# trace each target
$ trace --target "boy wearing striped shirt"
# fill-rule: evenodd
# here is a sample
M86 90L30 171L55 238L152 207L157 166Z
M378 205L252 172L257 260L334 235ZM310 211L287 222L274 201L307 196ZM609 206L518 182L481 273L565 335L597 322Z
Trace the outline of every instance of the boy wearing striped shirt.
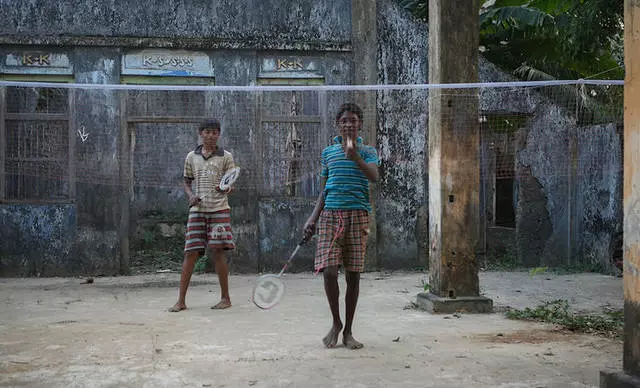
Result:
M199 131L203 144L188 153L184 165L184 189L189 201L189 212L185 237L184 259L180 283L178 302L168 310L176 313L187 308L185 301L187 290L196 261L208 248L213 251L216 272L218 276L221 292L221 300L211 309L225 309L231 307L228 285L228 268L226 260L226 251L235 249L235 245L230 224L230 208L228 200L228 195L233 189L222 192L219 187L221 178L235 166L232 154L217 144L222 129L218 120L210 120L205 122L200 126Z
M346 103L340 107L335 119L340 133L333 139L333 143L322 151L321 192L315 207L304 228L305 237L311 236L316 230L318 235L315 262L315 270L324 274L324 286L333 320L333 326L323 340L324 345L330 349L336 346L340 332L343 332L343 344L350 349L360 349L363 345L352 336L352 325L359 294L360 273L364 271L365 254L369 228L369 214L371 210L369 199L369 182L377 182L379 177L378 167L380 163L375 147L364 145L358 133L361 128L363 116L362 111L356 104ZM346 281L345 310L345 320L344 331L340 316L338 274L339 267L344 268Z

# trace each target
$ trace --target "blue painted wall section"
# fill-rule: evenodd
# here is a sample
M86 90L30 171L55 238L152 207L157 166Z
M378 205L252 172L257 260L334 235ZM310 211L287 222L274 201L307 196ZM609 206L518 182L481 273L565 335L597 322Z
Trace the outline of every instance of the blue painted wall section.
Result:
M0 207L0 222L3 226L0 230L0 276L53 276L78 272L78 268L73 268L69 259L72 254L76 233L76 206L71 204L51 205L5 205Z

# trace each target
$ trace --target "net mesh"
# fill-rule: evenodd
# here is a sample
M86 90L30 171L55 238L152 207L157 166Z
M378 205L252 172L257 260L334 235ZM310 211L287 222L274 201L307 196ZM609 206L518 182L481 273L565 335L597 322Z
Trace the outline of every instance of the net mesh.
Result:
M448 135L461 137L458 146L441 152L459 152L466 136L477 130L477 140L472 158L477 167L479 200L486 252L501 244L491 241L491 228L517 229L530 235L531 246L520 249L535 255L570 257L576 252L595 254L594 262L610 262L621 230L622 131L622 83L609 81L457 85L301 86L228 87L44 84L0 82L2 150L0 200L5 203L77 203L80 221L93 226L118 218L115 210L122 195L130 195L134 221L153 214L186 212L186 200L182 184L185 155L199 144L198 127L205 119L216 118L223 124L219 144L233 154L236 165L243 169L235 187L247 200L292 203L302 200L313 201L320 192L320 154L338 133L334 118L341 103L355 101L363 106L364 126L360 133L366 143L376 147L381 161L381 180L374 188L380 230L396 231L402 223L416 234L419 229L420 211L428 201L428 188L429 122L429 97L436 89L441 99L450 96L455 105L449 110L444 103L440 118L452 124L459 132ZM239 217L246 221L259 216L246 207ZM561 229L565 234L552 247L548 240ZM393 244L393 236L380 236L381 243ZM589 238L573 236L578 232L592 233ZM536 261L519 256L520 262ZM469 109L478 114L461 114ZM466 97L469 105L459 105Z

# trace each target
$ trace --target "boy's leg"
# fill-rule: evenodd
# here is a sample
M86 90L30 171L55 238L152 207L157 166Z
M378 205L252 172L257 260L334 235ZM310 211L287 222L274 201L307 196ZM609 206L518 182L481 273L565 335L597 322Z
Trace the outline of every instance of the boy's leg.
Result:
M204 227L204 214L191 211L188 216L187 226L185 236L185 248L184 259L182 269L178 302L168 310L171 312L177 312L186 309L186 305L185 301L187 289L192 275L193 269L198 258L204 253L206 246L206 227Z
M214 249L215 269L219 280L221 292L221 299L219 303L212 307L212 309L225 309L231 307L230 297L229 293L228 284L228 274L229 274L225 251L222 249Z
M352 326L359 296L360 273L364 271L366 245L368 236L369 218L368 212L361 210L349 211L348 220L348 229L346 233L346 247L343 258L347 288L345 295L345 327L343 333L343 344L350 349L359 349L363 347L363 344L353 338L352 331Z
M345 327L343 333L343 344L350 349L358 349L363 347L363 344L355 340L352 335L352 325L358 300L359 294L360 272L345 271L345 275L347 286L345 297L346 314Z
M317 230L318 238L315 261L315 265L316 271L323 271L325 293L328 301L333 321L332 326L327 335L323 338L323 342L326 347L331 348L336 346L340 332L343 326L340 316L339 303L339 298L338 269L341 264L342 248L341 244L342 238L341 230L342 224L341 217L338 212L324 210L320 215L316 229Z
M341 321L339 307L339 297L338 270L338 266L332 266L324 268L324 288L328 301L333 320L332 327L328 333L323 339L323 342L326 347L331 348L336 346L340 332L343 326Z
M232 229L230 223L231 219L229 210L225 210L207 214L207 233L208 245L213 254L215 265L215 269L219 280L221 292L221 300L215 305L211 309L225 309L231 307L230 294L229 296L228 281L229 272L226 257L226 250L236 249L233 239Z
M179 291L179 297L177 302L174 306L169 309L169 312L178 312L183 310L187 308L185 300L187 291L194 267L197 260L201 255L201 251L187 251L184 256Z

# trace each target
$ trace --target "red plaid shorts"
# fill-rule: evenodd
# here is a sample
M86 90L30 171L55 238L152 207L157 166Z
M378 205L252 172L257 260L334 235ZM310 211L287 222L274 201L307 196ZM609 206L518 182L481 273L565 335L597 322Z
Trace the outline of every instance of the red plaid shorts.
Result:
M230 224L230 210L224 210L216 212L190 212L188 217L187 228L185 235L185 246L184 251L204 251L207 246L212 249L219 249L230 250L235 249L235 245Z
M355 272L364 272L366 247L369 231L369 213L365 210L323 210L319 218L316 229L318 235L315 259L315 269L317 273L327 267L334 266L342 266L346 271Z

